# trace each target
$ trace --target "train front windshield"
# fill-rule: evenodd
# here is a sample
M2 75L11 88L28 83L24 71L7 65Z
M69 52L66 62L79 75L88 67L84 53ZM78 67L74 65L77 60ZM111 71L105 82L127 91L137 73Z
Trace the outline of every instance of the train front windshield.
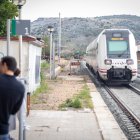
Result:
M127 30L106 30L104 34L106 35L107 55L108 58L121 59L130 58L130 54L129 39L129 31Z
M130 56L129 44L127 40L108 40L107 47L107 52L108 58L129 58Z

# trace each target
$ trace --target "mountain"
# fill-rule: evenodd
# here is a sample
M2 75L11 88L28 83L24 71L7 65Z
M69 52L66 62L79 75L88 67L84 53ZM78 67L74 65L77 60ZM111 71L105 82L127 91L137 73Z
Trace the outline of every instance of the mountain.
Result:
M76 50L85 51L86 48L89 43L96 38L101 31L106 28L125 28L129 29L133 32L136 39L136 43L139 44L140 44L140 17L135 15L113 15L111 16L104 16L92 18L79 18L75 17L71 18L62 18L62 47L68 48L66 49L69 50ZM47 27L50 25L54 27L53 37L56 42L57 42L58 38L58 33L59 19L57 18L38 18L38 19L32 22L31 26L32 32L31 30L32 35L36 36L37 37L49 36L49 34L47 30Z

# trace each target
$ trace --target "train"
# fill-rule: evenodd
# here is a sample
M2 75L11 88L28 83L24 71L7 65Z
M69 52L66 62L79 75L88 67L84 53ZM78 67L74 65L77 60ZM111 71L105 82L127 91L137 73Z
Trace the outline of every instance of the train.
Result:
M137 51L135 39L133 33L128 29L104 29L98 36L98 37L87 46L85 59L87 67L93 71L97 76L97 77L106 82L112 84L110 83L123 84L128 84L133 81L137 78L137 55L136 53Z

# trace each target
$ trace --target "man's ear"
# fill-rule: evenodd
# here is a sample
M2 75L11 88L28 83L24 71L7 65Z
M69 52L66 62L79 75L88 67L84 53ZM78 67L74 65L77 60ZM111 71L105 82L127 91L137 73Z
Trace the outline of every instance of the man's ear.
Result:
M5 64L5 61L3 65L5 70L8 70L8 67L6 63Z

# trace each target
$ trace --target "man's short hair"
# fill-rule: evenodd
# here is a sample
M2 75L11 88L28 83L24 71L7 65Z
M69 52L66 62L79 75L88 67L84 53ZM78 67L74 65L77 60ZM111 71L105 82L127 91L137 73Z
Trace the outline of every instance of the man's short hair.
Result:
M15 58L11 56L6 56L1 58L1 63L4 64L5 62L8 68L8 70L10 70L14 72L16 71L17 67L17 63Z

